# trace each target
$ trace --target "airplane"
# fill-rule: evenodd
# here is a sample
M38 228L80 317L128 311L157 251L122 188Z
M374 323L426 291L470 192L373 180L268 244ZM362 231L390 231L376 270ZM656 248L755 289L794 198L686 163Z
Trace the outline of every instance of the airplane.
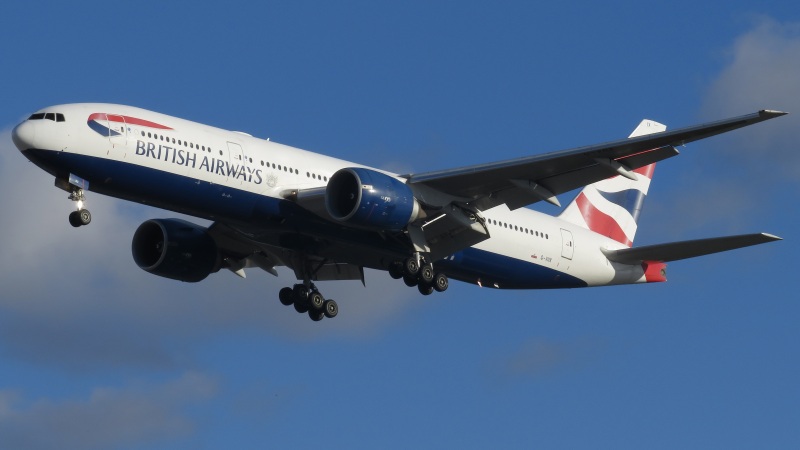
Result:
M277 266L291 269L299 282L278 292L279 301L316 321L337 316L338 303L323 296L314 282L333 280L364 280L364 268L383 270L424 295L447 290L450 279L496 289L576 288L666 281L666 266L668 262L780 240L776 235L760 233L633 247L639 215L651 182L656 163L679 154L677 147L787 114L779 111L763 110L743 116L668 131L658 122L644 119L628 138L583 147L458 168L406 174L392 173L258 138L130 106L98 103L79 103L47 107L35 112L13 129L12 140L25 157L55 178L55 186L67 192L75 207L68 220L75 228L90 224L92 215L86 207L86 192L93 192L213 221L209 228L176 218L147 220L138 227L131 240L134 263L151 274L186 282L198 282L224 268L244 278L246 268L259 268L278 277ZM581 188L574 200L555 217L526 207L542 201L561 207L557 196Z

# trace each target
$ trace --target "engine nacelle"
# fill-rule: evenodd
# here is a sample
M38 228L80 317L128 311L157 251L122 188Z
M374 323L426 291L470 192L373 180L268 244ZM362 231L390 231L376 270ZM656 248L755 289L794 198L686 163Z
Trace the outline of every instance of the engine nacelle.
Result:
M213 239L208 233L206 228L183 220L175 219L154 219L142 223L135 232L132 242L132 251L133 259L139 267L148 272L160 276L186 282L198 282L206 278L210 273L215 272L219 269L219 252Z
M406 184L395 178L373 170L362 168L346 168L338 171L332 175L326 189L325 202L328 213L336 220L360 227L384 230L400 230L419 216L420 207L411 190Z

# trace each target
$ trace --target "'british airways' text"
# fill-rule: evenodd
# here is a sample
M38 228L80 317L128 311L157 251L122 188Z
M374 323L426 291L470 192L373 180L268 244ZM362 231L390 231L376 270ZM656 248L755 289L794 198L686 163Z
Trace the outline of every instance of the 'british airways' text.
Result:
M136 155L151 158L170 163L204 171L231 178L236 178L251 183L258 184L262 184L264 180L261 169L254 169L242 164L233 164L227 161L204 155L198 164L198 154L187 150L164 145L157 145L153 143L137 140Z

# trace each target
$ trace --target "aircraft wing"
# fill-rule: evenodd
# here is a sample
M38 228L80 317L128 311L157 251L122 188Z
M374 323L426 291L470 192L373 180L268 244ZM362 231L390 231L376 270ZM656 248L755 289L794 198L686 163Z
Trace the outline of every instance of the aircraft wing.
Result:
M443 206L454 201L470 205L483 210L505 203L511 210L543 200L559 205L556 195L578 188L615 175L635 177L631 172L638 168L677 155L677 146L723 133L787 114L779 111L762 110L755 113L710 123L589 146L498 162L424 173L406 175L407 182L421 201L430 205Z
M753 234L712 238L678 242L638 247L616 250L603 250L603 252L610 261L626 264L638 264L645 261L667 262L696 257L779 240L782 238L766 233Z
M283 248L267 245L247 236L229 225L216 221L207 231L215 242L222 256L221 268L225 268L242 278L246 278L244 268L257 267L273 275L278 276L275 266L285 266L293 270L299 280L303 279L303 263L308 262L314 266L312 281L349 280L359 280L364 284L364 271L362 266L333 261L320 257L306 255L304 260L292 251Z

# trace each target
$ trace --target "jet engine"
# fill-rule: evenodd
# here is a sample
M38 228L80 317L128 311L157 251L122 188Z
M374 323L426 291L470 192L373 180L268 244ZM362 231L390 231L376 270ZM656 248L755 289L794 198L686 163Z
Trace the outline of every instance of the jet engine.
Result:
M146 221L140 225L134 234L132 242L132 252L133 258L137 265L144 270L155 275L186 282L198 282L204 279L211 273L218 271L220 266L219 252L213 239L208 233L206 228L183 220L175 219L155 219Z
M333 174L326 188L325 203L327 211L334 219L351 225L380 230L401 230L409 223L417 219L420 213L420 206L409 187L399 179L373 170L362 168L344 168Z

